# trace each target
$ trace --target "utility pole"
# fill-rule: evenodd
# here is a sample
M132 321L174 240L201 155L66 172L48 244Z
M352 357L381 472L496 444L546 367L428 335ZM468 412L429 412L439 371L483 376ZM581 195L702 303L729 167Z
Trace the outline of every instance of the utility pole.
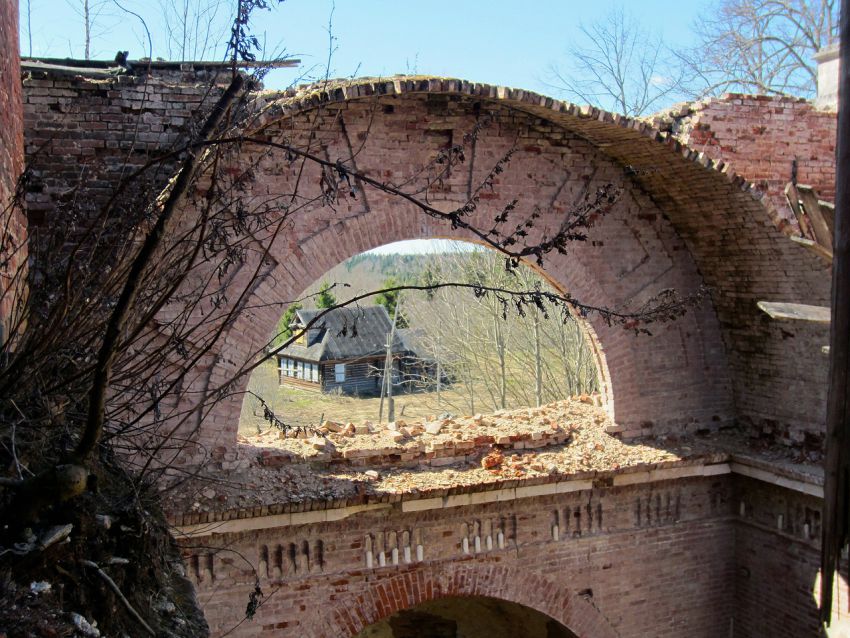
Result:
M398 315L401 302L401 295L399 291L396 303L390 333L388 334L386 346L386 355L384 369L384 377L381 390L381 397L379 407L379 423L383 421L383 409L385 396L387 397L388 409L388 422L392 422L395 420L394 409L394 400L392 394L392 347L394 340Z
M821 564L821 621L828 625L831 617L835 574L838 569L841 553L848 540L848 500L850 496L850 404L850 227L850 127L850 110L846 109L850 95L850 0L841 0L839 31L840 43L839 68L839 92L836 161L836 189L831 306L829 383L826 424L826 447L824 501L824 517Z

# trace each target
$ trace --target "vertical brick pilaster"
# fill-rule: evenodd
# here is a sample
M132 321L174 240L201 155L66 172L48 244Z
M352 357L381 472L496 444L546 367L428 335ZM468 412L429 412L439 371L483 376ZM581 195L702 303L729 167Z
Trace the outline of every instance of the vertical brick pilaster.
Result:
M14 275L25 266L27 254L26 244L27 232L26 218L19 208L10 208L11 198L23 166L23 116L21 98L18 16L18 3L14 0L6 0L0 7L0 212L0 286L0 342L6 338L12 310L12 295L7 292L10 286L21 284L21 278Z

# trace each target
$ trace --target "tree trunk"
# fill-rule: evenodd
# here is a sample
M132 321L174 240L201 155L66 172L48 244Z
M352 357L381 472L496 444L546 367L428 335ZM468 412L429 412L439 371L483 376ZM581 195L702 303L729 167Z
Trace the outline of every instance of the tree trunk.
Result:
M90 20L90 11L89 0L84 0L84 29L85 27L84 57L86 60L90 60L91 25Z
M534 333L534 346L535 368L535 396L536 406L539 407L542 405L542 370L540 332L540 324L539 311L535 310L533 323Z
M387 347L384 371L384 382L382 386L381 398L379 408L379 423L383 421L383 413L384 398L386 394L388 402L388 422L394 421L394 403L392 395L392 372L393 366L392 345L394 341L397 320L401 303L401 295L399 294L396 301L390 332L387 338Z
M436 361L436 385L437 405L439 409L441 406L441 378L442 374L440 354L438 345L438 350L435 357Z
M494 314L494 340L497 350L497 354L499 362L499 409L506 409L507 376L506 378L506 358L505 354L506 344L499 317Z

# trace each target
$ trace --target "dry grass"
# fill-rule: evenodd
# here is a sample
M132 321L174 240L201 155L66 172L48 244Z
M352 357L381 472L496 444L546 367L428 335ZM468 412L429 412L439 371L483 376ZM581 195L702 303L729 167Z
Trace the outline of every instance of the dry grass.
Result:
M259 366L252 375L249 384L249 389L264 398L278 418L291 425L317 425L321 419L345 422L378 421L380 397L360 398L342 395L330 394L279 386L277 373L274 363L270 361ZM439 403L436 392L401 393L395 396L396 419L415 420L447 412L457 415L470 415L475 412L489 413L495 410L492 400L483 390L476 390L474 409L464 388L459 383L442 390ZM248 395L243 404L239 427L240 433L247 435L257 434L258 428L266 429L268 425L262 418L263 410L256 398ZM506 408L511 409L526 406L510 404ZM385 401L383 417L386 421L387 406Z

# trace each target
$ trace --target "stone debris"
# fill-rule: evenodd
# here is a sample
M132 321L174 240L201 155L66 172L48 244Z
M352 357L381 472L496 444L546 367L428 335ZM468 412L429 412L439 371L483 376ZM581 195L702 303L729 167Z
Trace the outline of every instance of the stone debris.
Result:
M68 538L73 530L73 524L66 524L52 527L42 534L39 540L39 548L43 550L50 546L63 541Z
M325 438L317 436L309 439L308 443L313 449L321 451L325 451L327 447L329 442Z
M582 396L531 409L501 410L491 415L457 416L446 414L417 423L398 420L381 426L368 421L344 426L326 421L322 425L323 436L314 436L306 440L295 436L281 436L279 431L273 430L241 440L259 450L260 464L269 467L279 467L287 463L325 464L329 467L442 467L460 463L477 462L495 446L505 450L538 449L569 443L574 430L584 427L608 425L608 419L595 396Z
M431 421L425 423L424 430L425 432L431 435L439 435L443 427L446 422L442 421Z
M729 453L820 477L820 468L804 464L785 446L769 447L734 431L699 434L670 434L626 441L606 432L611 423L602 409L594 404L576 400L559 402L538 408L451 419L463 426L459 430L441 428L439 434L428 434L421 424L408 423L404 429L412 434L399 444L391 439L402 431L380 430L367 434L345 436L345 430L327 435L336 447L335 454L313 450L301 439L287 438L281 442L269 433L253 438L253 446L244 445L241 453L254 461L249 467L227 474L227 480L215 483L215 498L206 498L207 481L195 492L188 490L167 492L166 509L174 513L190 512L201 521L207 512L244 510L311 501L356 501L374 495L413 495L437 490L502 484L509 481L555 477L568 481L570 476L592 476L598 472L621 472L636 468L671 464L728 461ZM544 434L561 432L561 443ZM431 449L427 464L420 461ZM527 418L512 418L519 413Z
M104 529L109 530L111 527L114 521L112 517L108 515L104 514L96 514L95 518L98 524L102 526Z
M332 432L336 433L344 431L345 425L335 422L327 420L323 422L321 427L328 432Z
M502 464L504 460L504 456L498 450L494 450L483 457L481 463L481 467L487 470L499 468Z

